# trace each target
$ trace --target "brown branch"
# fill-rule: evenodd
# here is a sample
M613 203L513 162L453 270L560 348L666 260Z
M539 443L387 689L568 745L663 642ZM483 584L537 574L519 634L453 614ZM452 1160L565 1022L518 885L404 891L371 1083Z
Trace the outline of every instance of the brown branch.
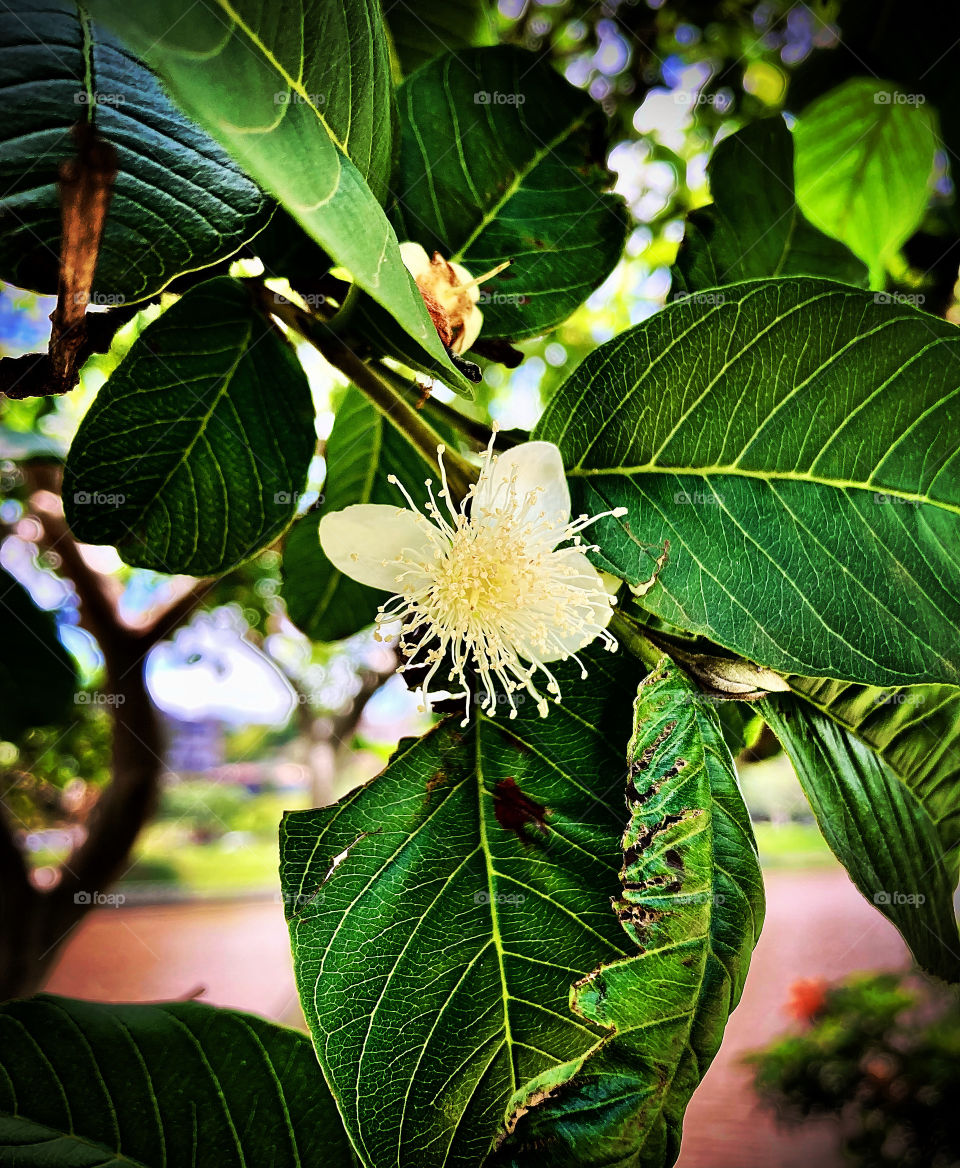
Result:
M134 630L138 636L145 652L177 630L193 613L211 593L217 582L211 578L194 582L170 602L144 626Z

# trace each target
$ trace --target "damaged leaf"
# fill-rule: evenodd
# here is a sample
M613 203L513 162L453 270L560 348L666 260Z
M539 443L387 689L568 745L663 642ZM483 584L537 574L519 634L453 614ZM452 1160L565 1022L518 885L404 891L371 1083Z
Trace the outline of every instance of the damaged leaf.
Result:
M610 907L622 859L624 756L631 728L630 701L642 669L630 656L593 649L584 654L591 676L585 682L573 661L555 669L565 697L543 720L532 701L524 702L516 719L490 718L481 711L466 730L453 716L394 758L379 777L332 807L287 814L281 832L281 874L300 996L322 1066L361 1159L368 1167L468 1168L482 1164L506 1121L511 1100L530 1080L595 1048L607 1029L569 1011L570 986L602 963L627 957L632 948Z
M605 1036L595 1049L530 1081L514 1098L512 1114L497 1163L512 1168L621 1168L663 1168L678 1156L684 1109L719 1047L727 1017L738 1002L762 921L764 898L753 833L713 705L668 658L640 686L635 709L635 733L629 748L628 825L623 837L621 892L611 905L630 941L630 955L601 965L572 986L570 1007L586 1024L604 1027Z

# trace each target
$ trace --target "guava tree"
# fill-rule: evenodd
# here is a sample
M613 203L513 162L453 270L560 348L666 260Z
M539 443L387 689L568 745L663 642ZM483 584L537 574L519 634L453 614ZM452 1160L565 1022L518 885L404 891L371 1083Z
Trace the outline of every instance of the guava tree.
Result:
M18 97L3 125L9 230L0 247L0 276L58 298L48 354L0 365L9 396L69 393L81 365L135 309L171 291L102 388L78 429L62 474L64 517L76 541L113 546L128 565L204 579L224 575L280 540L287 612L310 638L332 642L375 624L436 722L423 738L402 741L382 775L332 806L287 815L279 831L280 868L295 971L311 1038L197 1003L114 1007L39 997L0 1009L0 1144L5 1163L482 1165L671 1165L678 1155L684 1109L718 1049L763 923L763 880L735 769L739 709L759 710L790 756L825 837L859 889L901 932L920 968L949 982L960 978L960 946L953 907L960 843L960 334L949 318L923 311L925 283L903 252L924 221L945 156L934 98L895 77L849 76L800 109L731 128L710 156L711 203L688 214L666 307L592 349L554 392L532 432L500 432L476 390L486 370L524 359L516 344L558 329L611 274L623 254L631 215L611 187L603 111L541 55L497 39L481 8L395 5L386 24L376 0L302 0L291 4L26 0L5 14L4 64ZM303 514L298 504L316 446L313 401L301 359L308 345L347 382L327 444L323 502Z

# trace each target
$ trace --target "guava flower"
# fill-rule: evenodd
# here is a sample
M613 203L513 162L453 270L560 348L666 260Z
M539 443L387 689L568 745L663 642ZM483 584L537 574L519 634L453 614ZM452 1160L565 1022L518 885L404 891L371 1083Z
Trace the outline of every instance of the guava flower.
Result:
M319 526L320 545L338 570L364 584L395 594L380 609L376 620L381 627L400 623L400 649L406 660L401 669L428 668L420 689L425 705L429 705L429 686L446 661L449 681L462 687L469 706L471 691L476 686L481 707L492 715L499 701L509 706L510 718L517 715L516 693L523 690L535 700L541 716L547 716L548 702L532 680L538 671L545 676L547 692L560 702L560 688L547 663L573 658L587 674L576 653L599 637L609 651L618 645L607 629L614 602L588 558L579 532L604 515L625 515L625 508L571 521L569 492L558 447L543 441L527 442L495 456L492 439L483 458L479 477L458 509L451 502L443 461L443 446L438 449L445 514L434 497L432 479L426 482L429 501L423 514L394 475L389 480L400 488L408 507L361 503L324 516Z
M478 277L473 277L467 269L458 263L446 259L436 250L431 257L421 245L415 242L408 241L400 244L400 253L405 266L414 278L442 341L452 353L460 355L472 347L479 335L483 320L483 313L477 306L480 296L479 285L508 266L509 260Z

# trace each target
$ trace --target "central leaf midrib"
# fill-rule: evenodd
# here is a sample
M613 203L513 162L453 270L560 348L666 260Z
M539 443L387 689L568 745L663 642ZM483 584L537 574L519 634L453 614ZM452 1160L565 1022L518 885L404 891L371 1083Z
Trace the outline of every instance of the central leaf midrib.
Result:
M162 481L151 494L145 508L145 513L162 500L165 489L178 471L189 464L190 457L196 445L205 434L206 429L214 413L228 393L234 377L248 349L248 343L252 334L252 323L246 323L244 329L242 341L238 345L238 353L232 365L222 376L222 383L216 392L209 408L199 421L197 431ZM194 498L197 505L197 514L199 518L199 498L194 490ZM221 483L226 486L221 477Z
M481 740L482 715L478 713L474 734L475 752L475 771L477 790L479 845L484 857L487 879L492 939L497 956L500 978L504 1024L504 1037L508 1052L512 1090L516 1091L518 1086L514 1050L514 1041L511 1028L509 1007L510 997L504 961L505 950L499 924L495 887L497 874L493 866L490 846L487 834L487 818L485 804L487 793L483 779Z
M489 206L467 239L458 246L451 257L457 261L461 261L469 249L497 217L508 202L518 192L529 175L561 144L585 124L587 113L585 112L565 126L563 130L534 153L526 165L518 170L514 179L497 201ZM464 166L464 173L472 187L472 181Z
M594 477L644 475L693 475L704 478L719 477L743 478L764 481L797 481L844 490L857 490L896 497L912 503L928 504L960 515L960 503L951 503L914 492L882 485L791 471L773 470L745 470L739 467L717 465L705 467L664 466L654 463L631 465L615 465L607 467L589 467L575 466L567 470L568 477Z
M291 90L300 96L303 103L309 107L325 130L329 138L343 153L349 157L346 140L341 141L314 103L310 94L299 81L294 80L269 49L260 39L250 26L240 17L229 0L216 0L217 5L226 13L236 26L251 42L281 77ZM304 63L301 55L301 68Z

